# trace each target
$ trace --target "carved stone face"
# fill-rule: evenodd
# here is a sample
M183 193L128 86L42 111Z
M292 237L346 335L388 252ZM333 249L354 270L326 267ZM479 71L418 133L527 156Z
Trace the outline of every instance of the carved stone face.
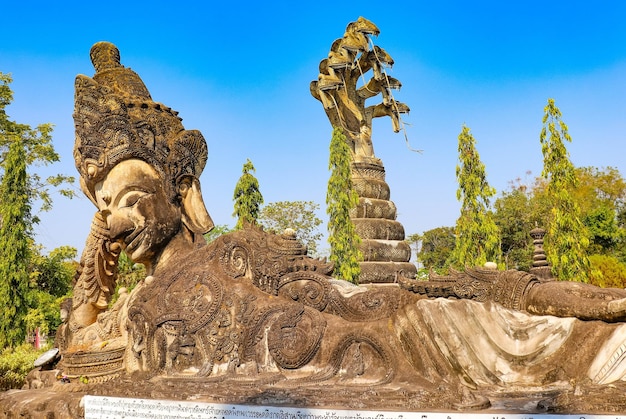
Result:
M120 243L122 247L133 262L154 265L162 251L181 228L181 212L180 207L170 202L163 187L163 181L155 170L146 162L134 159L121 162L112 169L102 182L98 183L95 188L97 205L108 226L111 239Z

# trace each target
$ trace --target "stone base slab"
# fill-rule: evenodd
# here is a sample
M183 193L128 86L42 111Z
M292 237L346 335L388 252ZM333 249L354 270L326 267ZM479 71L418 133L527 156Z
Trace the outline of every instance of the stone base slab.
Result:
M90 396L84 396L83 401L85 412L85 419L134 418L200 418L241 419L462 419L582 419L626 419L625 415L588 415L572 414L568 415L540 414L510 414L500 415L496 413L424 412L407 412L389 411L318 409L312 408L236 405L205 403L189 401L176 401Z

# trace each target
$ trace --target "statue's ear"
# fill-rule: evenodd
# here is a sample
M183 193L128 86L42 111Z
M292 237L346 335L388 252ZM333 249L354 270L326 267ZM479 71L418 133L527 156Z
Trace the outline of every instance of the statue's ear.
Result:
M201 192L199 180L195 176L187 175L181 178L178 183L179 187L179 193L181 198L182 216L182 222L193 232L197 234L205 234L213 228L214 224L204 204Z
M97 207L97 202L94 196L90 190L89 189L83 177L81 176L79 181L81 189L83 192L96 207Z

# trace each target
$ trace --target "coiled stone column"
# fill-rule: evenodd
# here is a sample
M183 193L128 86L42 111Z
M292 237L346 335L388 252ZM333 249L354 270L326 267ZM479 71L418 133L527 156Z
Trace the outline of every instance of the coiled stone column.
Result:
M359 279L360 284L373 283L394 283L398 273L410 277L414 277L416 273L416 266L409 262L411 255L411 250L408 242L404 241L405 235L403 225L396 220L397 212L395 204L390 200L390 189L385 180L385 170L382 164L355 162L352 166L352 174L353 186L359 197L359 203L350 213L351 218L355 225L357 234L362 238L360 249L364 259L361 263L361 273Z

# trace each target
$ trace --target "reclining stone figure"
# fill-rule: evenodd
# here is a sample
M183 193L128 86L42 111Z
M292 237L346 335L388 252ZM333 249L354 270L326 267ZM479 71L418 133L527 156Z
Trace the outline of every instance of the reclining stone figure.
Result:
M76 141L74 153L83 191L97 207L75 285L72 311L59 345L63 355L61 367L68 376L86 376L94 380L137 371L155 376L260 380L268 376L287 385L307 386L324 382L345 386L436 389L443 383L465 385L472 388L504 384L539 385L571 379L605 383L621 379L626 371L615 358L626 336L622 322L626 317L626 291L564 282L545 282L525 272L473 270L428 282L400 279L400 286L358 287L332 279L332 265L309 257L292 232L275 235L252 226L224 236L205 246L202 235L214 226L202 199L199 178L207 159L207 145L200 131L185 130L175 110L152 100L143 82L133 71L120 64L118 49L103 41L93 46L91 54L96 73L92 78L80 75L76 79L75 115ZM135 262L146 265L147 277L108 309L115 286L117 258L122 250Z

